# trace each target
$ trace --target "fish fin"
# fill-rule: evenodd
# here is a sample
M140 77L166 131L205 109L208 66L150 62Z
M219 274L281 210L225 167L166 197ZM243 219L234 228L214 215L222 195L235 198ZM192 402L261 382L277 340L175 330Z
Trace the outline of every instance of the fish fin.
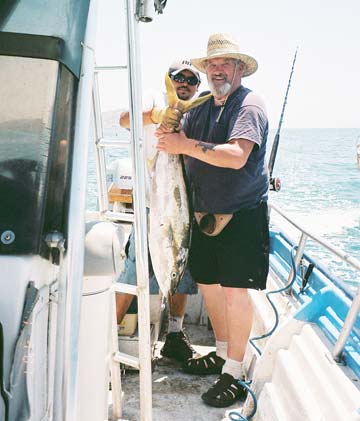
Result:
M207 94L208 95L201 96L195 99L187 100L182 100L178 98L176 91L171 80L170 76L166 72L165 79L166 90L168 102L168 106L179 109L183 113L185 113L191 109L196 107L207 101L212 95L211 93Z
M178 99L176 91L174 86L168 73L166 73L165 78L165 82L167 98L169 107L172 107L177 103Z
M185 113L191 109L196 107L207 101L212 95L213 94L209 94L202 96L195 99L187 100L178 100L176 107L177 108L184 113Z

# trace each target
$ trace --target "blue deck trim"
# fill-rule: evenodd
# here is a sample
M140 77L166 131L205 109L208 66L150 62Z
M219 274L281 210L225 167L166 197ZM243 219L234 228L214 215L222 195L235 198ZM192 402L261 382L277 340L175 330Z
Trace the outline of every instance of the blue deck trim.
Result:
M348 312L352 301L349 297L348 291L344 291L339 282L335 282L331 274L315 261L317 260L304 254L305 265L307 265L311 262L316 264L309 278L307 287L301 292L302 280L298 274L292 289L293 295L300 305L294 316L297 320L314 323L318 326L330 342L334 345L338 338ZM293 245L290 240L277 230L271 230L270 235L270 265L271 269L285 285L289 275L291 267L291 249ZM356 376L360 379L360 315L359 315L347 341L344 350L343 358L348 367L352 369Z

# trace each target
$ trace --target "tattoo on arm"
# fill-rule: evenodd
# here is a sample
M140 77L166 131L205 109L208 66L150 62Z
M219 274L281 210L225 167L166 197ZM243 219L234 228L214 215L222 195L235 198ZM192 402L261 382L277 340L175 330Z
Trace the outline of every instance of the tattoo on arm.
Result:
M209 150L214 150L216 145L203 142L199 141L199 142L195 144L195 147L201 147L203 152L205 153Z

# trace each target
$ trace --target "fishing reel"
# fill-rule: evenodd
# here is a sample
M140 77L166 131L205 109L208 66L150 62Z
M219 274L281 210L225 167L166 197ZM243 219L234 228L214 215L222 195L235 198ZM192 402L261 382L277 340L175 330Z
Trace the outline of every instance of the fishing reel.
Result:
M274 191L278 192L281 188L281 182L280 178L276 177L271 177L269 181L270 187L270 191Z

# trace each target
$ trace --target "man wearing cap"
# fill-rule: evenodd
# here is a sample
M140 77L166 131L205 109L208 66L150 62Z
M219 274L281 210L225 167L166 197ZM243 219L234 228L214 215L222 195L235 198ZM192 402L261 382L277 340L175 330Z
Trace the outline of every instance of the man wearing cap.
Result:
M237 41L227 34L214 34L209 37L207 56L192 60L193 65L202 72L206 73L212 97L203 104L187 113L180 133L168 133L160 128L156 132L158 139L157 150L186 155L186 171L193 190L195 218L189 261L191 274L200 287L214 331L217 351L201 357L188 359L183 366L185 372L193 374L220 374L218 381L201 397L207 404L217 407L225 407L246 396L246 391L237 380L244 377L243 360L252 324L253 312L248 289L263 290L266 286L269 261L269 235L267 206L268 190L268 175L265 158L268 124L265 107L258 96L242 85L242 78L253 74L257 69L257 63L254 58L241 53Z
M178 286L177 293L169 298L169 323L165 343L161 351L162 355L182 362L196 355L182 327L186 303L186 294L197 294L197 286L191 276L188 268L186 268L184 275ZM166 108L166 97L164 93L163 98L156 98L150 109L143 112L145 158L151 160L156 153L156 147L157 140L154 136L155 124L162 122L165 126L168 122L179 121L179 116L176 110ZM190 60L176 60L169 68L168 72L179 99L188 100L194 96L200 84L200 74L191 64ZM136 271L135 252L134 233L131 232L128 243L126 247L127 253L123 272L121 273L118 281L132 285L136 284ZM120 324L128 309L134 297L130 294L118 294L116 295L117 323ZM151 260L149 256L150 266L149 270L151 294L158 294L159 289L151 265ZM126 128L130 126L129 112L123 112L120 117L120 125ZM147 187L146 192L147 208L149 203ZM148 176L146 180L148 184Z

